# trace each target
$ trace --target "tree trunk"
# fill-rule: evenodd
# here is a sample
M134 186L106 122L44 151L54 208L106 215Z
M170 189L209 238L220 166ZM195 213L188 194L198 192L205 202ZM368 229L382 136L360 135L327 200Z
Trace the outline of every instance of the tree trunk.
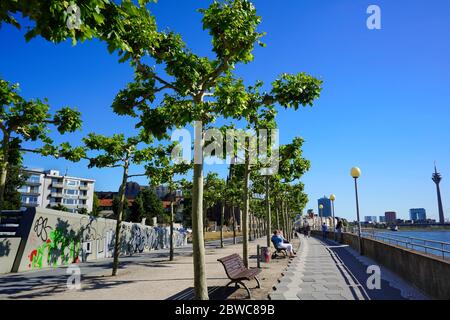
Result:
M286 221L285 217L284 212L283 200L281 200L279 207L281 218L281 224L284 231L285 229Z
M280 223L279 212L279 207L280 206L276 205L276 222L277 228L279 231L280 227Z
M249 214L249 190L248 185L249 183L250 165L248 153L246 153L245 167L244 174L244 200L243 198L244 208L241 223L241 227L243 239L243 260L244 264L247 269L249 265L248 254L249 228L248 216Z
M197 300L209 300L206 277L205 254L205 250L203 232L203 172L203 143L204 139L203 134L203 125L196 121L195 128L194 159L193 188L192 197L192 241L194 273L194 298Z
M249 227L249 231L248 233L249 237L249 241L252 241L253 239L253 231L254 229L252 224L253 224L252 214L249 212L248 218L249 224L248 223Z
M207 224L207 211L205 203L203 201L203 205L202 212L204 216L203 219L203 231L204 244L206 241Z
M285 233L286 231L288 241L290 241L291 237L290 238L289 225L290 227L288 212L288 206L286 202L285 209L285 229L286 227Z
M271 242L271 212L270 203L269 184L269 176L266 176L266 198L267 222L267 227L266 233L267 239L267 247L270 248Z
M123 214L126 199L125 196L125 188L127 181L128 177L129 161L128 154L123 167L123 172L122 183L120 187L119 194L119 199L120 199L117 216L116 232L115 237L114 253L113 264L112 276L116 276L119 262L120 247L121 239L121 225Z
M8 170L9 162L9 138L10 138L8 133L4 133L4 135L2 144L2 157L3 157L0 164L0 213L1 213L3 209L5 188L6 188L6 182Z
M233 219L233 244L236 244L237 243L236 234L236 219L235 208L233 206L235 204L232 204L232 208L231 207Z
M224 248L223 228L224 228L225 210L225 204L223 201L221 211L221 218L220 239L220 244L221 248Z
M174 257L174 213L174 201L172 192L172 190L170 194L171 194L170 211L171 209L170 216L170 242L169 257L169 261L173 261Z

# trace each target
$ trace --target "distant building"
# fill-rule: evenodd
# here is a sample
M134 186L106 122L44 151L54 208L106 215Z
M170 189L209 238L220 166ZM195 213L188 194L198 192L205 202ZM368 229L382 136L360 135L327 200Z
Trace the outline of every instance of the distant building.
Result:
M370 223L370 222L375 223L377 222L377 217L375 216L365 216L365 222Z
M423 208L414 208L409 210L410 214L410 219L414 221L414 222L419 221L423 221L424 223L427 219L426 214L426 210Z
M141 190L141 186L138 183L130 181L131 182L127 182L125 188L125 195L127 199L134 199L137 197Z
M162 185L158 186L157 186L155 190L157 196L161 199L165 198L169 193L169 190L168 186Z
M318 200L318 205L319 215L323 217L328 217L332 216L331 205L331 200L325 196L324 197ZM320 205L323 205L323 209L319 209Z
M311 218L313 218L315 214L313 209L308 209L307 212L307 216Z
M385 212L385 222L388 223L396 223L397 218L396 217L396 212L392 211L387 211L389 212Z
M22 207L32 207L51 208L60 205L65 206L71 213L77 213L84 209L88 212L92 211L95 180L83 178L66 176L60 175L60 171L54 170L24 169L23 172L29 177L24 185L17 190L21 193Z
M385 216L379 216L379 222L381 223L385 223L386 221Z
M113 199L103 198L104 199L99 199L99 216L105 218L115 218L113 208ZM134 200L135 199L127 199L128 201L128 207L131 208L133 204Z

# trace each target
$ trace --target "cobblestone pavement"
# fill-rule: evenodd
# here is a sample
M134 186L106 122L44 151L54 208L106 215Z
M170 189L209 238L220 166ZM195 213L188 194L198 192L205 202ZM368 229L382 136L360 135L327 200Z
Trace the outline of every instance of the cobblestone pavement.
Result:
M365 257L361 256L351 248L331 241L322 241L315 238L305 238L301 235L301 245L297 257L292 260L279 282L274 288L273 292L269 294L270 299L275 300L392 300L419 299L427 299L427 297L416 290L387 270L381 267L380 272L381 276L380 289L368 289L367 280L373 273L367 274L367 267L376 263Z

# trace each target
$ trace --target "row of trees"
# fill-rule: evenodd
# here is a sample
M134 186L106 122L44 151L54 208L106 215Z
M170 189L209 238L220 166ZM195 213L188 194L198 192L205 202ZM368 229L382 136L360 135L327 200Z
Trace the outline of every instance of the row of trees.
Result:
M212 3L207 9L201 9L203 27L211 37L213 58L199 56L187 47L178 33L157 29L156 19L146 7L150 1L140 0L137 4L128 0L119 3L102 0L83 0L73 1L81 9L81 28L68 28L67 19L68 2L18 0L1 2L0 20L21 27L13 14L17 12L36 23L26 34L27 40L39 35L52 42L60 42L70 38L74 41L97 38L107 43L109 51L118 53L120 62L128 62L134 72L134 80L118 93L112 104L112 110L119 115L126 115L136 120L130 131L137 131L136 135L127 138L122 132L109 137L90 133L79 147L66 143L55 146L48 135L48 125L54 125L60 133L81 129L80 113L71 108L64 108L51 115L47 104L38 100L26 101L18 95L16 86L2 79L0 92L2 143L0 193L0 209L2 208L5 182L10 165L19 163L22 151L37 152L45 156L63 157L72 161L87 160L89 167L106 168L122 168L116 235L120 235L120 226L125 206L125 185L129 178L144 175L149 177L151 183L168 183L172 191L185 182L176 180L177 176L193 171L191 195L194 277L195 298L208 299L205 266L205 252L203 231L205 207L210 205L210 197L205 187L202 149L208 142L203 132L219 118L232 122L238 120L245 122L248 129L276 129L276 110L311 105L321 92L322 81L304 73L290 74L283 73L268 86L260 82L247 86L244 79L236 75L236 66L252 62L254 45L263 45L260 40L263 34L257 30L261 21L253 4L247 0L231 0ZM299 212L305 200L303 185L297 181L309 167L309 162L302 158L301 147L303 141L299 138L280 148L280 166L277 174L261 176L261 165L250 162L253 138L245 138L243 164L234 166L223 193L221 202L230 201L242 209L243 251L244 261L248 265L248 244L250 220L265 216L268 246L273 217L270 209L275 209L275 224L289 231L292 212ZM192 164L172 164L168 157L174 145L165 143L171 130L188 125L197 122L194 150L199 159ZM116 236L113 275L117 273L120 238ZM22 149L22 141L41 141L43 145L33 149ZM145 173L130 174L132 165L145 165ZM265 200L254 197L264 194Z

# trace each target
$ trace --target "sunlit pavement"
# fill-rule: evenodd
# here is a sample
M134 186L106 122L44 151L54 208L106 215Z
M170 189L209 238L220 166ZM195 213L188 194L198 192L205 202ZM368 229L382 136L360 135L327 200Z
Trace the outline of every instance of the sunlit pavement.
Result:
M301 246L297 256L291 263L270 296L274 300L396 300L427 299L427 297L392 273L380 266L380 284L379 288L373 288L374 282L373 277L369 279L373 272L368 272L368 267L377 264L366 257L362 257L350 247L328 240L324 241L314 238L306 238L301 235Z

